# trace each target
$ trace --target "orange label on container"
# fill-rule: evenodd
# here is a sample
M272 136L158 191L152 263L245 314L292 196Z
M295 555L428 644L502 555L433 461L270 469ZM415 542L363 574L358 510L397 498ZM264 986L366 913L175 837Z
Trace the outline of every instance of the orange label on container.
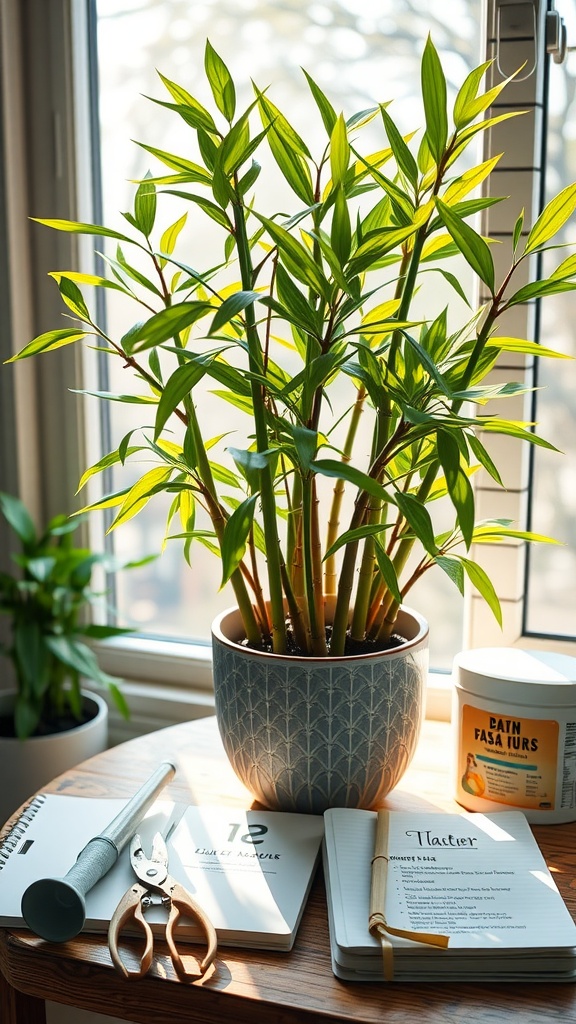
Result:
M555 806L559 726L557 721L521 718L494 711L487 711L465 704L462 708L459 775L461 788L466 793L482 799L528 809L552 810Z

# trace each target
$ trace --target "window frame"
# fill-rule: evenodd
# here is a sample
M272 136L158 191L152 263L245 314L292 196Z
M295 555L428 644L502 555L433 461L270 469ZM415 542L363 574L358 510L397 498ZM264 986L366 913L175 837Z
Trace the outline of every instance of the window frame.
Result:
M29 214L87 220L95 218L91 199L94 174L88 127L90 115L87 48L91 0L0 0L1 97L0 120L0 156L4 157L0 181L0 223L6 243L0 246L0 299L7 314L0 329L0 353L3 361L35 335L59 322L62 313L57 290L47 276L48 270L76 264L81 243L75 236L43 230L30 223ZM0 487L19 493L39 519L75 505L73 499L91 432L86 429L87 404L68 392L92 376L94 355L73 347L52 353L49 358L18 363L0 373ZM125 638L98 647L102 666L128 680L129 700L157 700L172 722L189 717L191 707L204 714L212 707L210 645ZM518 646L547 648L576 653L576 643L525 636L522 631L526 559L525 545L519 542L479 549L474 554L488 570L502 601L504 626L502 633L479 596L467 595L463 646ZM511 174L535 211L541 193L543 112L546 78L542 58L535 75L521 84L513 101L507 92L502 105L531 104L537 116L506 122L506 149L527 156L521 167L506 156L492 179L500 194L507 194ZM474 485L481 517L506 517L525 523L530 469L526 454L518 467L512 445L504 460L512 481L505 492L497 492L480 472ZM449 677L432 674L427 711L431 717L449 717ZM485 0L486 52L493 57L497 45L499 9L511 0ZM506 327L511 334L533 336L538 312L534 306L514 310ZM544 0L535 0L539 47L544 55L547 6ZM503 235L501 208L486 218L482 230ZM534 368L530 361L514 359L511 366L530 383ZM487 133L487 153L497 150L500 133ZM510 134L522 120L518 145L510 146ZM518 399L518 418L529 419L523 399ZM0 549L6 552L6 538L0 533ZM503 233L510 235L514 225L506 224Z

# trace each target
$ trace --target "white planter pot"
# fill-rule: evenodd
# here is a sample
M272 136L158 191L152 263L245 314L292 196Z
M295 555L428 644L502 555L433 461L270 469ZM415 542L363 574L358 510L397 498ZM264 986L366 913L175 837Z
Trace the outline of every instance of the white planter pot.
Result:
M243 630L239 612L236 608L220 615L213 624L212 637L216 712L224 747L235 772L259 802L273 809L319 813L332 806L374 808L381 806L387 793L397 784L412 759L421 729L428 662L428 627L426 621L410 609L401 609L397 631L408 640L404 645L380 653L336 658L309 658L282 656L251 650L241 645Z
M97 694L82 691L84 700L95 708L96 714L90 721L57 734L29 738L23 741L13 738L0 737L0 826L22 804L39 789L58 775L84 760L106 749L108 737L108 708L104 699ZM11 692L0 693L0 715L10 713L15 698Z

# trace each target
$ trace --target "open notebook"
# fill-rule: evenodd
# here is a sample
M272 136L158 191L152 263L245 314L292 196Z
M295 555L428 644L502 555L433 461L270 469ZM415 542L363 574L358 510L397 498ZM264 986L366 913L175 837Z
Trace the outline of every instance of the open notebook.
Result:
M388 872L383 916L394 929L436 934L449 938L445 948L393 935L384 938L391 947L393 980L417 981L466 980L576 980L576 927L562 899L522 812L500 812L492 815L394 811L389 813ZM347 980L384 980L386 956L379 937L369 932L372 861L375 850L377 813L359 810L333 809L325 812L324 862L327 890L333 973Z
M167 840L170 874L187 887L211 919L222 944L284 950L292 947L319 857L323 831L323 817L212 806L180 806L160 799L154 804L137 830L149 850L153 834L159 830ZM104 829L127 801L115 799L94 799L49 794L38 798L26 809L0 847L0 925L24 925L20 907L23 891L35 878L64 876L88 840ZM122 895L135 880L126 847L110 872L87 894L85 931L107 931L110 919ZM147 920L160 931L166 918L166 910L154 905L145 912ZM178 925L181 936L193 942L198 932L184 920Z

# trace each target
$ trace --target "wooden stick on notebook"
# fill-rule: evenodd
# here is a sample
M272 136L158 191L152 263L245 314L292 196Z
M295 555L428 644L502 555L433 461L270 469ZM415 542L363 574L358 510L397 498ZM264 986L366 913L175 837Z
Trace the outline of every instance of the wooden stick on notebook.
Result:
M389 811L381 809L378 813L374 855L372 861L369 927L370 932L381 940L385 981L392 981L394 976L394 967L393 946L389 938L389 934L442 948L447 948L450 936L394 928L387 923L385 915L386 895L389 859L388 855Z

